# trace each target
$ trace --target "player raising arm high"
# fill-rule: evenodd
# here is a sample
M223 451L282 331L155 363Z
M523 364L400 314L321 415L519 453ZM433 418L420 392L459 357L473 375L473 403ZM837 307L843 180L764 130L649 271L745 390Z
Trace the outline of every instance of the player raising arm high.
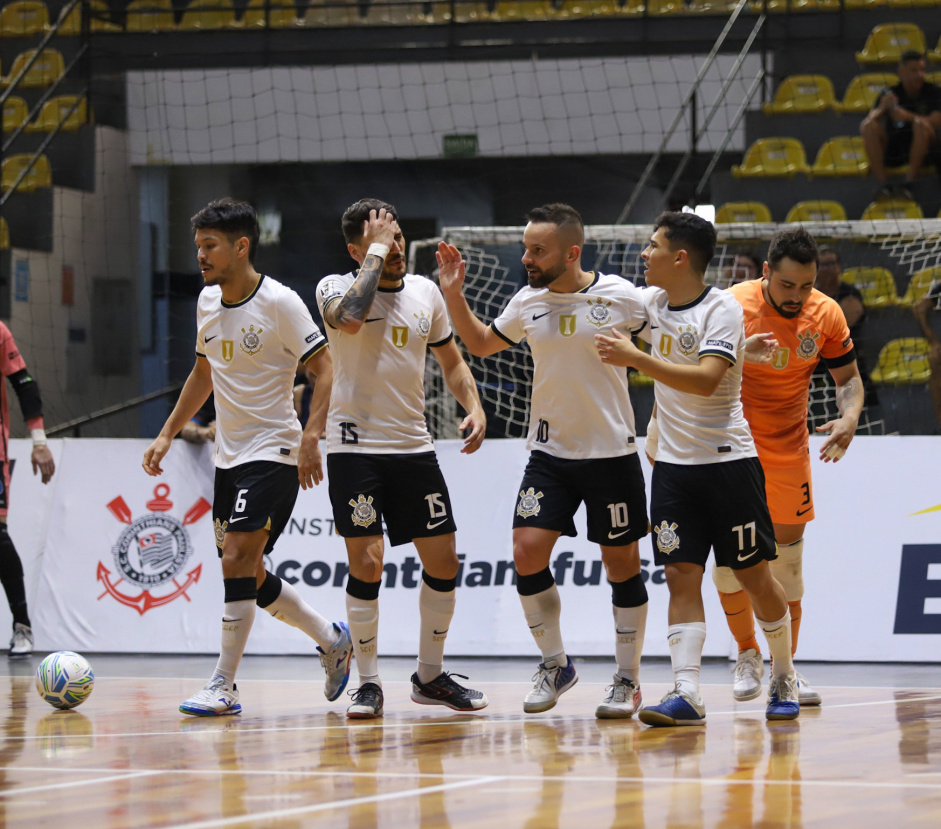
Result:
M619 327L631 334L645 326L640 291L624 278L583 270L580 262L585 230L578 212L566 204L552 204L529 211L523 238L528 281L489 327L477 319L461 292L466 268L457 247L441 242L437 254L440 284L454 325L470 353L484 357L528 339L535 366L527 448L532 452L521 483L513 524L513 549L518 591L526 620L542 656L532 691L524 698L524 712L540 712L552 708L560 695L574 685L578 677L562 643L560 596L548 564L559 535L576 536L573 517L581 502L586 502L589 540L598 544L612 591L617 671L595 715L604 718L628 718L641 706L639 668L647 614L647 593L641 574L638 539L649 533L644 481L636 450L634 419L625 372L603 365L594 348L594 333Z
M475 711L488 705L484 694L460 685L443 668L444 644L454 611L458 566L453 515L447 486L440 470L425 420L424 378L426 355L429 348L441 366L447 386L468 414L459 428L469 430L462 452L477 451L487 428L473 376L455 344L442 299L433 281L405 272L405 243L393 205L365 198L346 209L341 223L349 254L360 266L357 272L325 277L317 287L317 298L327 329L336 366L336 379L327 425L329 488L337 532L345 539L350 568L345 600L360 682L347 713L350 718L382 717L384 698L378 667L378 602L384 558L383 518L393 547L412 541L424 566L419 597L420 625L417 671L412 675L412 699L419 704L444 705L456 710Z
M326 673L325 694L331 700L338 698L347 681L352 650L347 626L328 622L307 605L293 587L265 569L264 554L270 553L291 515L299 488L317 484L324 478L318 440L324 426L332 381L332 365L327 343L300 297L287 287L255 271L253 261L260 231L254 209L249 204L227 198L211 203L192 218L197 257L205 285L198 302L196 362L177 403L159 435L144 454L143 467L150 476L162 474L160 463L175 436L214 390L217 419L213 513L216 541L221 559L225 597L220 658L208 684L180 705L181 712L199 717L240 713L235 677L254 619L256 603L276 618L302 630L318 643ZM293 408L292 387L298 359L317 377L310 419L303 433Z
M734 569L760 617L775 664L766 713L767 719L792 719L798 716L796 679L791 659L789 615L784 593L767 564L775 555L773 531L765 499L763 474L741 404L741 359L746 349L741 307L729 293L706 286L702 277L714 254L716 235L713 225L692 213L662 213L643 255L648 288L643 292L653 348L650 356L639 350L626 337L597 335L597 347L605 364L635 367L654 378L659 436L652 482L651 513L656 539L654 554L656 564L664 567L670 595L668 639L676 686L658 705L643 709L639 716L646 724L664 726L704 724L707 715L699 691L699 672L706 631L701 589L705 566L711 547L719 564Z

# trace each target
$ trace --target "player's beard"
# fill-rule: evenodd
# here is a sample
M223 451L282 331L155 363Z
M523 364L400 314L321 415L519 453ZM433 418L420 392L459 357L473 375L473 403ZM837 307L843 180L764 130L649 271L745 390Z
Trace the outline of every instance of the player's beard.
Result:
M538 271L538 275L534 275L529 271L527 271L527 279L529 287L534 288L545 288L565 273L565 264L560 264L552 268Z
M788 309L777 303L774 299L769 289L768 296L769 304L783 317L789 319L793 319L799 316L803 308L803 303L799 303L797 308L793 310Z

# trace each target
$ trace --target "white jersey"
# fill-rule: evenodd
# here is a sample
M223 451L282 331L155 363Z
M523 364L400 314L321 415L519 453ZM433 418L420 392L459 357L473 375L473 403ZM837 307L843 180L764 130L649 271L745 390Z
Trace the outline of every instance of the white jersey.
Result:
M398 289L379 288L361 329L354 335L326 326L334 365L334 382L327 423L327 452L378 453L413 453L431 451L433 446L425 418L424 374L427 348L446 345L453 337L443 298L435 283L422 276L407 273ZM355 273L326 276L317 286L317 301L322 314L329 305L344 296L354 281Z
M200 293L197 311L197 355L207 358L211 367L217 422L214 458L216 467L229 468L249 462L263 460L296 465L302 430L293 406L293 389L298 361L305 361L328 344L326 339L312 318L306 305L294 291L269 277L262 275L253 293L236 304L224 303L219 286L208 286Z
M741 304L728 292L708 287L694 302L681 306L670 306L666 291L651 287L642 292L649 325L643 337L651 340L654 356L669 363L684 365L697 365L702 357L712 355L726 359L731 364L715 392L709 397L679 391L661 382L655 382L659 442L655 460L678 464L693 465L721 462L757 456L751 433L744 416L741 400L742 359L745 339L743 313Z
M576 293L563 293L525 286L518 291L491 325L493 331L512 346L527 339L534 358L534 374L527 448L567 459L618 457L636 452L634 415L629 396L626 369L603 364L593 340L597 333L609 333L613 327L626 334L638 333L646 324L640 290L620 276L596 273L590 285Z

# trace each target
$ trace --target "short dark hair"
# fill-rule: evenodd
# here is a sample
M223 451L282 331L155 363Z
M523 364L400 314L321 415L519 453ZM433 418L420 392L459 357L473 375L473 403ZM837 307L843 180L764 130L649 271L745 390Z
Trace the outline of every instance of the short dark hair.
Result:
M774 270L784 258L788 258L802 265L813 263L819 266L819 252L814 237L801 226L795 229L783 230L775 234L770 242L767 260L770 268Z
M819 259L823 257L825 254L832 255L838 264L842 264L841 258L836 248L831 245L823 245L818 248L818 266L819 264Z
M926 57L924 53L918 50L910 49L902 53L899 60L899 64L904 64L911 61L922 60L926 60Z
M398 223L398 215L395 207L387 202L371 198L366 198L358 201L348 207L343 214L341 222L343 235L347 244L354 244L360 241L363 235L363 225L369 219L370 211L384 209L391 214L394 220Z
M260 229L255 209L247 202L229 197L225 197L211 202L191 218L193 232L200 229L215 229L221 231L232 242L246 236L250 243L248 256L249 262L253 263L260 236Z
M711 222L695 214L677 211L665 211L655 220L654 231L663 228L671 250L681 248L687 250L690 263L694 270L700 274L704 274L714 255L717 238L715 227Z
M561 203L551 203L531 209L524 217L527 222L555 224L560 230L567 232L577 240L576 244L581 247L584 243L584 224L581 216L576 209L567 204Z

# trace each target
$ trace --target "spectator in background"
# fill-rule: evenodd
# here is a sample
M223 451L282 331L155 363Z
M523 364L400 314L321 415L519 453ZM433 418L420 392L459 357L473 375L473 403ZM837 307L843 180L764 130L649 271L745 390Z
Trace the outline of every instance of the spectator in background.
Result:
M880 184L875 198L899 196L913 198L908 185L916 179L929 153L937 150L941 133L941 87L926 81L926 60L923 53L909 49L901 55L897 70L900 83L883 91L872 109L863 121L860 129L872 173ZM896 167L909 164L904 187L891 188L886 186L886 167Z
M929 317L932 310L937 310L941 292L938 285L929 295L922 298L915 303L912 308L913 314L929 346L928 357L930 372L929 385L933 407L938 425L941 426L941 343L935 334Z
M208 442L214 442L216 433L216 417L214 399L215 395L211 394L196 414L184 426L180 433L180 437L187 442L199 445Z
M0 381L0 485L0 580L6 593L13 619L13 633L8 654L10 658L27 657L32 653L33 639L28 612L23 569L18 553L7 531L7 516L11 470L9 455L9 412L6 384ZM33 444L31 459L33 474L41 473L43 485L49 482L55 471L53 456L47 445L42 414L42 402L38 385L30 374L9 329L0 321L0 374L9 380L18 398L21 411L29 429Z
M721 287L726 287L755 279L761 275L762 267L762 259L751 249L742 249L733 255L730 264L726 265L723 271L724 283Z

